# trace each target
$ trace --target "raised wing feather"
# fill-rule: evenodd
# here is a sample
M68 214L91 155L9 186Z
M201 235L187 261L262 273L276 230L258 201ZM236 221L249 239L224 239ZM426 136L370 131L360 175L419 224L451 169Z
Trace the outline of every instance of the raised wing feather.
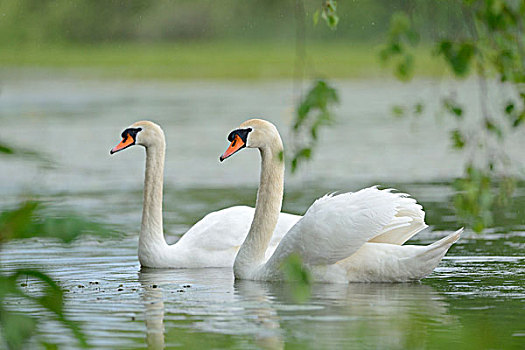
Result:
M389 225L385 226L380 234L372 239L370 242L379 243L386 243L398 245L402 245L408 240L416 234L427 227L428 227L425 222L425 213L421 205L417 204L416 199L406 197L401 199L398 205L398 209L394 219Z
M330 265L350 256L370 240L384 232L386 228L390 231L410 224L411 218L402 216L396 217L397 213L407 200L412 201L406 194L398 193L392 193L392 190L379 190L375 187L370 187L356 192L325 196L317 200L308 210L302 219L298 221L286 235L268 262L268 266L272 269L277 268L285 257L292 253L300 254L305 264L312 265Z

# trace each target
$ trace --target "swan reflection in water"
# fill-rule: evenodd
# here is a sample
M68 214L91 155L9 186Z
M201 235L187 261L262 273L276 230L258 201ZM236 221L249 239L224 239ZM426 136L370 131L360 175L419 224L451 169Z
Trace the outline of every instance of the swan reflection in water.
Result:
M159 286L160 280L158 274L159 271L152 269L142 269L139 273L139 281L143 290L142 298L144 305L146 332L146 343L149 349L162 349L165 347L164 334L165 330L164 323L164 313L165 311L163 290Z
M417 283L389 284L385 283L323 284L312 284L310 299L304 303L297 303L290 290L295 286L291 283L275 283L248 281L234 281L231 269L197 269L175 270L142 269L139 273L139 280L143 289L143 299L145 310L146 341L149 348L161 349L172 344L184 345L185 341L191 341L187 334L188 330L201 341L211 334L232 336L231 342L253 342L255 346L266 349L282 349L287 341L304 344L310 347L326 347L347 345L356 343L378 347L390 347L402 344L424 346L413 342L423 341L430 325L456 323L455 317L448 315L448 304L441 295L430 286Z

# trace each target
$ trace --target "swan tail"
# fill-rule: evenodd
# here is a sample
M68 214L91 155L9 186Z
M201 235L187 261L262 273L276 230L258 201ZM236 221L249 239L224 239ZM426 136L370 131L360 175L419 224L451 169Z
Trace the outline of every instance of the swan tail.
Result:
M427 246L426 247L425 251L421 254L429 260L437 260L436 266L446 253L453 244L459 239L462 232L463 232L463 228L460 229L449 235Z
M458 240L463 229L461 229L453 233L438 241L426 246L414 245L398 245L383 243L366 243L357 253L337 264L346 271L346 275L349 282L404 282L420 280L432 273L453 243Z
M453 244L459 239L462 232L463 232L464 228L461 228L449 235L429 245L429 249L438 249L443 247L446 246L450 247Z
M416 279L420 279L425 277L431 273L438 265L453 244L459 239L462 232L463 232L463 228L460 229L449 235L429 245L425 246L423 250L418 254L416 255L415 259L419 261L418 263L419 267L414 266L416 270L420 271Z

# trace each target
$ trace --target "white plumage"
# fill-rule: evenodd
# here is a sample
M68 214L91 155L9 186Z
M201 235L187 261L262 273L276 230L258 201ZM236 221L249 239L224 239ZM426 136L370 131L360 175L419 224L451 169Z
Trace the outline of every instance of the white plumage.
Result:
M432 272L449 248L460 236L462 229L428 246L402 246L405 242L427 226L424 221L425 214L421 206L405 193L395 193L392 189L380 190L376 187L365 188L357 192L325 196L315 201L305 214L286 234L269 259L263 254L268 246L274 225L278 220L283 191L284 164L276 157L282 150L282 143L275 127L270 123L256 118L243 123L240 130L250 130L246 142L247 148L259 148L262 157L261 178L254 219L248 235L235 260L234 271L236 278L260 280L282 280L281 266L291 254L299 254L305 266L310 269L316 281L340 283L355 282L394 282L418 280Z
M245 206L236 206L213 212L208 214L189 229L175 244L169 245L164 241L156 240L154 245L145 249L143 244L139 252L139 259L144 267L165 268L192 268L215 267L232 267L235 257L249 230L254 214L254 208ZM283 236L301 217L296 215L281 213L271 241L264 255L270 258Z
M121 143L113 149L111 153L117 152L133 145L143 145L146 149L146 170L144 186L144 197L142 221L139 239L138 257L142 266L153 268L190 268L213 267L232 267L237 252L247 234L254 215L254 209L246 206L237 206L210 213L192 227L174 244L168 245L165 240L163 232L162 206L163 192L163 176L165 156L165 138L162 129L154 123L147 121L141 121L133 124L122 133L123 139ZM266 255L270 256L284 234L296 223L300 216L282 213L279 217L275 230L274 239L270 242Z

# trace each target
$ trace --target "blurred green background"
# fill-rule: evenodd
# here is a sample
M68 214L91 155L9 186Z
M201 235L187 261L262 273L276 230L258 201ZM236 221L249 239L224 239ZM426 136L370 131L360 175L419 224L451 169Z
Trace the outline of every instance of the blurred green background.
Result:
M293 76L296 37L304 36L307 44L307 60L314 75L342 78L371 76L384 74L377 58L378 45L385 41L392 12L403 10L411 12L419 26L422 39L434 38L451 32L461 34L462 28L461 13L456 2L414 1L341 1L338 5L339 24L336 31L321 23L314 24L314 15L322 3L317 0L309 0L302 2L270 0L242 1L231 0L219 1L195 0L92 0L3 0L0 4L0 65L5 67L28 66L59 68L90 67L98 69L93 74L142 78L272 78ZM443 73L443 66L430 59L429 50L424 50L425 45L416 52L421 60L416 68L416 75L438 75ZM297 22L298 10L305 13L304 26Z

